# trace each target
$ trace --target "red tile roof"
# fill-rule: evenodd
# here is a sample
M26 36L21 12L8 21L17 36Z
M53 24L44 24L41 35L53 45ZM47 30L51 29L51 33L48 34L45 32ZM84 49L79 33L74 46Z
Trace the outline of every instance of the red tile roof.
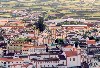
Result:
M4 58L0 58L0 61L12 62L15 61L24 61L22 59L18 58L12 59Z
M66 57L77 56L77 54L78 56L77 51L66 51L66 53L65 51Z
M64 48L73 48L73 46L69 45Z
M23 67L28 67L30 65L34 65L32 64L27 64L22 66Z
M96 44L96 41L94 40L87 40L87 44Z

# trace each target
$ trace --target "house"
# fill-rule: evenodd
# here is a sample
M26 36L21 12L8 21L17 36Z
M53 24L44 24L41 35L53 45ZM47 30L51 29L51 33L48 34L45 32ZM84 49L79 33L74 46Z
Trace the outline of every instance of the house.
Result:
M47 44L52 44L50 43L55 42L55 38L50 35L48 36L39 35L37 40L38 44L38 45Z
M23 33L22 32L23 36L30 37L34 37L35 35L35 33L33 32L29 32L27 33Z
M64 31L61 27L60 29L56 29L56 38L60 38L65 39L66 35L66 31L65 33Z
M70 40L70 44L74 44L76 41L79 42L79 39L77 38L71 38Z
M63 28L69 31L70 30L79 30L88 29L88 26L86 25L62 25Z
M87 44L86 40L85 39L81 39L80 41L79 39L79 43L80 47L85 48L86 48Z
M0 57L4 56L3 55L3 50L4 49L0 48Z
M20 52L21 55L21 53L22 47L25 46L32 46L34 45L29 42L20 42L16 41L18 42L13 42L8 44L7 47L8 52L11 53L13 53L17 52L15 53Z
M30 47L28 51L29 51L30 54L34 54L38 53L38 54L42 53L46 53L46 46L44 45L39 45L41 46L36 46ZM27 46L26 45L26 47L27 47Z
M35 54L31 54L29 55L29 59L36 58L34 59L39 59L52 58L58 58L58 54L59 56L60 54L49 53L45 53L37 54L39 53Z
M34 67L32 63L28 63L30 64L26 64L22 65L22 68L30 68ZM17 67L16 66L16 68L17 68Z
M43 37L38 37L38 45L42 45L43 43Z
M67 67L70 67L68 68L73 67L81 66L81 52L82 50L79 45L78 45L77 49L74 44L74 46L70 45L67 46L63 48L62 47L63 51L62 55L65 55L66 59L66 63ZM73 63L75 64L72 64Z
M35 36L33 37L30 36L26 38L32 39L31 40L31 43L34 45L38 45L36 46L40 45L38 43L38 37Z
M29 48L31 47L22 47L22 55L29 55Z
M66 60L67 64L66 62L67 66L68 67L74 67L81 66L81 55L76 52L78 51L67 51L65 52L66 56Z
M19 57L17 57L17 55L15 57L12 58L0 58L0 65L7 68L32 68L33 67L33 64L32 63L25 63L25 59L19 58ZM29 60L27 59L27 60ZM15 57L16 57L16 58Z
M58 62L60 62L58 58L53 58L41 59L40 60L38 59L33 58L32 60L31 58L31 60L33 64L36 68L47 67L54 67L60 63Z
M8 19L0 19L0 25L3 26L7 23L8 23Z
M0 58L0 65L7 68L11 68L11 65L18 64L22 64L23 62L23 60L19 58L7 59L9 58Z
M53 42L51 37L47 36L48 37L44 37L43 40L43 44L51 44Z
M58 48L54 48L48 49L49 54L50 53L53 53L56 54L54 53L58 54L62 54L63 52L60 48L56 47Z
M72 49L76 46L68 45L67 46L62 48L63 51L69 51L74 50Z
M68 38L71 38L76 35L76 32L68 32L67 35Z
M30 63L28 64L14 64L9 66L12 68L32 68L33 66L32 62L30 65Z
M9 27L5 26L0 27L5 30L9 30L8 31L13 27L7 26Z
M50 58L52 57L46 58L40 58L42 59L36 58L38 59L34 58L30 60L32 60L32 62L36 68L40 68L43 67L41 68L46 67L55 67L60 64L66 65L66 59L64 55L58 55L58 57L54 57Z
M88 46L93 45L97 44L96 43L96 41L94 40L87 40L86 42Z

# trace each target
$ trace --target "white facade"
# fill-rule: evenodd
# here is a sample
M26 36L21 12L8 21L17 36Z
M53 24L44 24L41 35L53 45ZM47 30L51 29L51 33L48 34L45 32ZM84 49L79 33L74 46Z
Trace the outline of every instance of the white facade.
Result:
M42 45L43 43L43 38L38 38L38 45Z
M11 68L32 68L34 66L32 65L27 66L21 65L17 65L15 66L11 66Z
M29 53L28 49L26 50L22 50L22 55L28 55L29 54L28 51Z
M0 60L0 65L7 68L10 68L11 65L18 64L22 64L24 62L21 60L14 60L13 58L13 61L4 60L6 61L2 60ZM11 58L11 60L12 60L12 59Z
M3 50L4 49L0 48L0 57L4 56L3 55Z
M28 50L30 54L35 54L35 53L39 54L42 53L46 53L46 47L37 47L39 46L35 47L29 48L29 50Z
M77 56L75 56L67 57L67 65L68 67L81 66L81 56L79 55Z
M61 60L63 61L32 61L33 65L37 68L46 67L50 67L54 66L55 67L59 64L63 64L64 62L64 66L66 64L66 60Z

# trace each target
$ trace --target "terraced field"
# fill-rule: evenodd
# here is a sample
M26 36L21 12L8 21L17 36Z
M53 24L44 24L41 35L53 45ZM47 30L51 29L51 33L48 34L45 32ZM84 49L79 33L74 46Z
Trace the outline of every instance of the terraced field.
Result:
M43 12L41 11L46 11L47 15L46 16L53 14L59 13L63 13L64 15L65 16L77 18L81 18L93 20L99 20L100 18L100 0L86 0L82 1L78 0L0 0L1 1L0 8L1 9L9 10L13 10L28 9L32 9L32 11L38 11ZM2 15L4 14L1 15L0 13L0 16L4 16L4 17L6 16L10 17L10 14L4 15L6 14Z

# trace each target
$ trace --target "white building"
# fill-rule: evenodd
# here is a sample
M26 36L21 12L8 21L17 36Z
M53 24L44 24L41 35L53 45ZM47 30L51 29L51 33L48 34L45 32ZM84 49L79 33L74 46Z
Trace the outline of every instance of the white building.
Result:
M35 61L37 60L32 60L32 62L36 68L47 67L55 67L59 64L67 65L66 64L66 60L53 59L50 59L46 60L41 60Z
M66 51L65 54L66 52L67 65L67 67L74 67L81 66L81 55L78 55L77 51Z
M38 54L42 53L46 53L46 46L45 45L41 46L43 45L39 46L34 46L30 48L28 49L30 50L28 50L30 54L36 54L34 53Z
M7 68L11 68L11 65L18 64L22 64L23 62L23 60L19 58L10 59L4 58L0 58L0 65Z
M66 57L66 63L67 67L72 67L81 66L81 47L80 49L79 45L77 49L74 44L74 46L68 45L70 46L65 46L67 47L63 48L64 53L63 51L63 55L67 56Z
M3 55L3 50L4 49L0 48L0 57L4 56Z

